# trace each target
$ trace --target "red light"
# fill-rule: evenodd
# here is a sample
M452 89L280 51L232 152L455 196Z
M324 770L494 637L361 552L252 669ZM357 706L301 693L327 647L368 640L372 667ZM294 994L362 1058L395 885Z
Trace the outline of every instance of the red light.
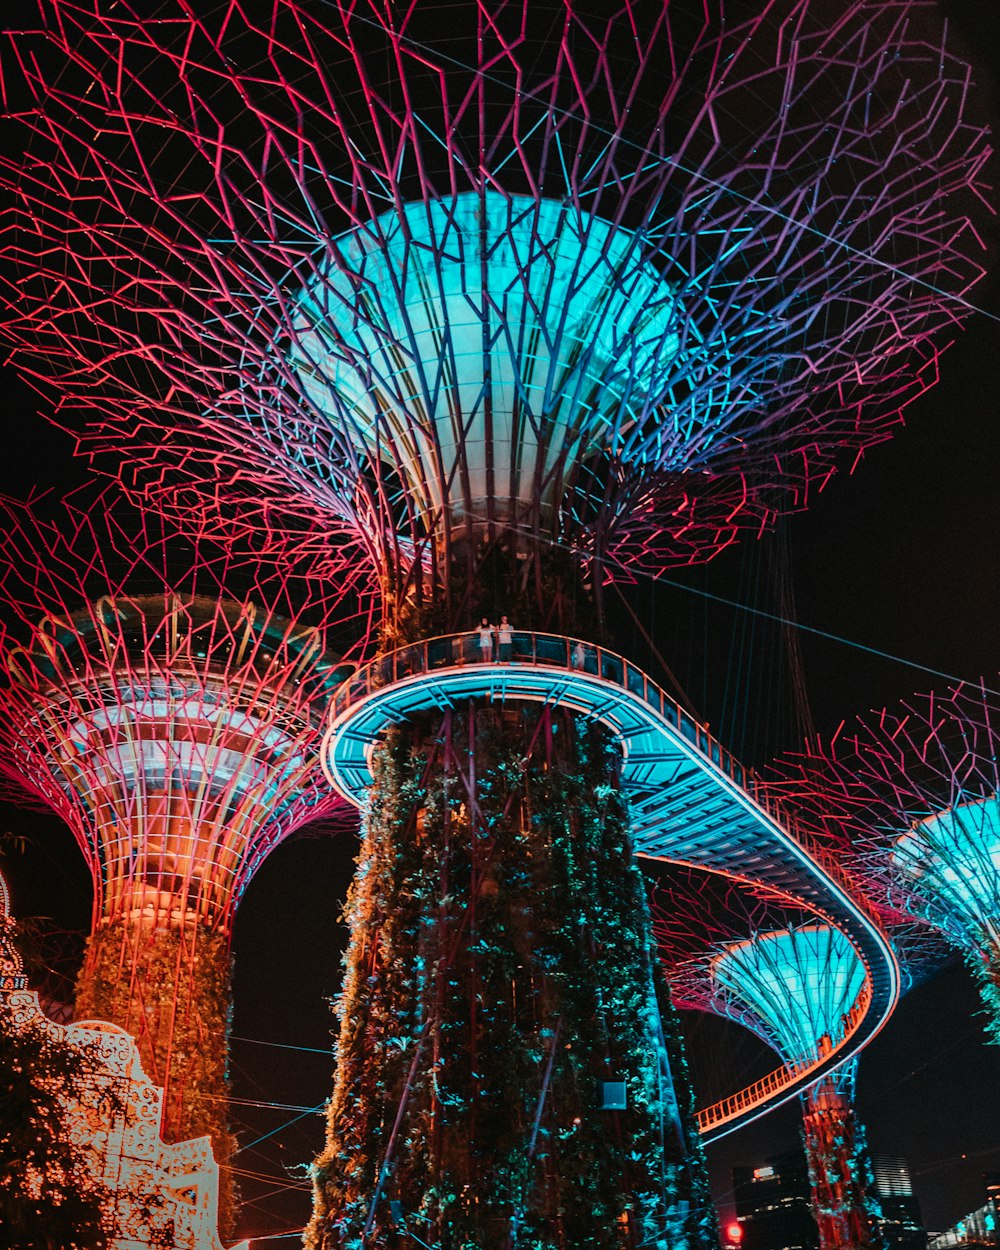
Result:
M743 1232L742 1227L739 1223L734 1221L727 1225L726 1230L726 1237L729 1242L739 1244L742 1240Z

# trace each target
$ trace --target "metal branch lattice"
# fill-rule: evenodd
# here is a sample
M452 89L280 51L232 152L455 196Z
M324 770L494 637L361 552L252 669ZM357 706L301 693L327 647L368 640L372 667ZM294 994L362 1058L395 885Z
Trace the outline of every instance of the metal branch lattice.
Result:
M514 0L420 10L274 0L264 20L235 0L199 17L183 4L149 22L136 6L49 0L39 33L12 35L4 59L5 108L26 153L0 161L13 208L4 234L6 334L22 372L54 386L62 411L82 406L103 414L102 436L142 460L224 479L228 489L320 521L360 542L398 595L468 538L559 542L600 561L602 575L701 560L783 508L802 506L836 467L888 435L902 408L935 380L938 346L964 317L981 247L972 221L988 144L969 114L969 70L941 45L927 4L851 2L830 22L814 0L776 0L738 24L624 3L610 19Z
M335 591L315 591L275 564L229 553L220 544L168 531L103 496L71 499L62 518L47 522L14 501L3 501L0 546L0 602L24 628L13 626L4 649L0 766L11 781L29 789L67 821L87 859L95 881L95 922L135 911L163 923L197 922L227 931L243 888L272 847L300 824L335 813L340 803L323 776L316 749L330 693L350 669L328 653L324 630L352 607L349 586L341 606ZM251 592L245 600L229 598L242 584Z
M987 1031L1000 1037L1000 774L997 761L1000 742L1000 699L985 681L958 685L942 695L917 696L897 709L888 709L841 729L830 743L810 742L805 755L782 762L777 790L794 794L800 818L822 837L852 844L864 892L884 906L929 924L962 953L978 982L988 1014Z
M216 1159L224 1163L234 1148L225 1120L231 926L236 905L253 873L279 841L308 821L344 818L343 806L324 776L317 751L329 694L352 667L329 653L325 634L341 619L366 636L365 581L346 574L338 589L308 584L268 540L269 556L222 544L223 533L176 532L127 506L109 490L70 497L54 520L43 517L44 507L0 500L0 601L10 621L2 652L0 769L10 783L28 791L65 819L85 857L94 883L93 925L76 994L76 1015L111 1021L135 1035L145 1070L163 1089L163 1134L168 1141L211 1135ZM230 1172L225 1171L221 1199L224 1228L231 1214Z
M962 684L941 695L917 696L897 709L886 709L840 730L830 743L810 742L807 754L783 762L775 789L793 793L800 818L824 836L853 843L857 866L870 894L901 913L924 918L974 958L996 947L1000 917L1000 827L998 823L1000 699L984 682Z
M673 868L658 881L652 897L654 928L675 1004L684 1008L710 1012L742 1024L778 1052L790 1070L810 1065L844 1036L843 1020L850 1015L861 993L865 975L864 963L847 936L784 897L758 888L750 892L714 875Z
M680 1008L718 1014L745 1026L794 1065L793 1047L785 1046L744 994L724 992L713 973L719 953L743 945L754 935L788 931L804 947L808 939L797 935L826 932L820 916L786 896L758 887L752 889L714 873L662 865L651 897L654 931L673 1000ZM812 853L840 866L854 893L864 899L889 936L900 968L903 993L942 969L954 957L946 941L924 921L889 907L870 882L861 876L862 862L848 842L832 838L828 829L818 830L809 822L799 835L807 835ZM819 1037L830 1030L808 1026L801 1035L802 1053L817 1053ZM847 959L846 937L841 931L833 931L838 952Z
M560 563L565 548L589 561L594 580L703 559L784 509L802 506L837 467L888 435L905 405L935 379L938 346L968 309L967 294L981 273L974 225L987 144L968 107L968 69L940 45L927 4L853 0L829 21L821 0L773 0L739 23L626 0L610 17L524 0L401 7L273 0L264 10L227 0L202 17L180 0L150 18L127 0L105 12L94 0L45 0L38 32L13 34L3 56L5 110L17 157L0 159L0 183L13 199L3 242L7 338L21 371L55 393L62 411L97 411L96 446L124 447L159 505L199 519L225 497L270 525L278 511L337 560L360 547L380 579L389 630L405 639L469 627L471 592L494 566L502 610L528 614L527 569L534 569L534 600L571 619L588 592ZM379 1136L397 1054L380 1067L350 1012L342 1025L340 1071L356 1059L372 1089L363 1114L331 1124L329 1156L343 1171L318 1184L314 1242L326 1246L383 1234L396 1218L370 1197L391 1153ZM434 1115L407 1127L412 1194L439 1239L482 1241L510 1224L509 1196L450 1181L503 1170L449 1157L437 1069L420 1071ZM373 844L380 853L417 799L405 777L375 791ZM623 1216L618 1161L605 1170L604 1238L647 1245L651 1222ZM555 1172L536 1185L534 1218L555 1220L565 1245L580 1243ZM650 1203L689 1210L701 1183L693 1153ZM396 1036L401 1005L423 1011L419 975L395 989L390 968L379 983ZM362 879L352 976L380 941L381 902L365 914ZM439 877L457 853L430 828L428 861ZM448 999L479 1021L475 970ZM621 925L624 877L607 872L608 918ZM479 798L506 782L470 754ZM500 966L516 949L516 924L491 953ZM387 898L402 871L386 863ZM401 729L403 757L420 729ZM651 1053L637 1033L629 1054Z
M683 979L713 1010L747 1024L791 1066L801 1065L830 1050L847 1029L864 981L864 966L843 934L828 926L812 924L753 934L743 939L716 946L710 955L684 969ZM879 1207L872 1195L873 1183L863 1128L856 1120L853 1104L857 1060L853 1060L803 1093L803 1138L809 1165L813 1210L817 1221L821 1250L834 1250L839 1246L875 1247L881 1245L878 1230Z
M653 895L654 926L675 1003L683 1007L719 1015L743 1026L777 1051L790 1069L806 1067L836 1044L849 1025L864 977L862 963L844 935L789 905L789 900L757 890L750 893L712 875L688 873L676 868L659 880ZM856 1057L809 1087L802 1096L804 1145L809 1163L813 1208L824 1249L843 1245L878 1246L878 1213L864 1131L853 1109ZM908 989L947 962L948 948L933 929L886 906L882 898L881 913L901 967L903 988ZM811 825L811 840L857 876L852 846ZM866 893L873 908L880 900L870 882Z
M757 1019L757 1033L780 1053L787 1063L797 1064L842 1035L842 1020L850 1012L864 981L864 968L853 948L840 932L827 926L813 925L754 935L716 952L711 961L711 976L716 992L724 1002L733 1000L743 1016Z

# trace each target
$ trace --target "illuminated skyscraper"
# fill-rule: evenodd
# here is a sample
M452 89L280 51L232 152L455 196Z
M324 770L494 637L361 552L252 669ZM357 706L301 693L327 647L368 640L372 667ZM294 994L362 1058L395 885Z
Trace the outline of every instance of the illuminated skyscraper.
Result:
M881 1210L880 1228L887 1250L898 1247L902 1250L926 1250L927 1236L922 1223L919 1204L913 1192L908 1166L902 1157L876 1154L872 1158L875 1188Z
M769 1159L763 1166L733 1168L733 1184L736 1207L742 1229L741 1250L819 1250L819 1232L813 1215L808 1165L803 1153L789 1152ZM927 1240L905 1160L896 1156L873 1155L874 1190L881 1208L880 1232L887 1250L925 1250Z
M734 1197L738 1220L742 1229L741 1250L818 1250L819 1240L811 1203L809 1173L804 1154L796 1151L774 1156L758 1167L735 1167L732 1173Z

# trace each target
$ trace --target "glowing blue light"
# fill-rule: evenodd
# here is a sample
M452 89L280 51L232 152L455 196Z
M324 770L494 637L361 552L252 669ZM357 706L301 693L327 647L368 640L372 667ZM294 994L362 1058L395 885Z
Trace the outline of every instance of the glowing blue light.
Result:
M892 854L893 865L911 888L925 902L927 918L950 934L958 943L978 952L984 942L1000 943L1000 798L993 798L962 804L920 821L898 840Z
M724 387L717 367L700 400L701 420L691 417L692 363L702 342L671 286L645 258L648 243L642 237L566 204L489 192L408 205L332 241L293 313L291 355L308 401L356 445L395 463L422 512L485 515L487 498L499 516L509 516L540 494L546 506L558 503L564 471L599 448L622 454L630 433L654 413L663 426L661 443L640 453L660 457L671 440L687 445L693 424L704 429ZM668 414L685 406L687 427L681 432ZM672 395L681 359L684 395Z
M744 1013L749 1013L757 1032L780 1053L786 1064L796 1064L816 1057L822 1050L824 1037L835 1046L845 1034L845 1017L854 1005L865 980L865 967L847 936L829 926L806 926L759 935L728 947L712 961L712 975L721 992Z
M622 658L595 648L597 662L581 669L574 664L575 640L554 635L522 635L516 662L509 664L458 664L452 635L401 648L357 670L333 700L330 726L323 744L323 763L328 782L348 801L359 806L372 782L372 745L388 726L465 698L486 698L501 704L509 699L559 703L604 723L628 748L622 771L623 788L630 794L634 845L639 856L716 866L720 837L727 844L728 874L752 882L759 871L761 846L769 847L768 863L781 862L798 884L809 883L809 896L853 933L871 966L870 992L848 1039L836 1037L830 1062L844 1072L847 1061L882 1029L899 997L899 968L888 940L845 890L743 789L740 772L667 696ZM702 1131L704 1141L715 1141L797 1095L813 1078L811 1065L786 1074L780 1083L752 1101L725 1100ZM866 966L858 959L861 988ZM813 1053L821 1032L809 1038Z

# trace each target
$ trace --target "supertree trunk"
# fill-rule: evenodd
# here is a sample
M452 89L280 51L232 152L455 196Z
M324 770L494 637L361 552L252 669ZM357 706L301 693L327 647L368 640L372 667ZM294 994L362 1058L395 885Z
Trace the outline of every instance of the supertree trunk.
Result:
M803 1098L803 1139L810 1175L813 1212L818 1226L820 1250L885 1250L878 1222L879 1208L873 1197L874 1183L864 1130L853 1111L853 1064L845 1075L843 1071L817 1082Z
M629 846L627 811L617 786L618 754L603 732L558 709L490 709L470 703L397 731L379 753L358 874L348 909L351 931L327 1149L316 1166L316 1214L307 1241L315 1248L407 1244L411 1234L440 1247L525 1246L565 1249L708 1244L707 1191L674 1021L661 1018L644 887ZM625 1110L601 1109L616 1102L614 1081L625 1083Z
M79 1019L97 1019L117 1024L136 1037L144 1070L153 1082L164 1087L161 1133L165 1141L174 1143L209 1134L218 1163L228 1163L236 1142L227 1125L228 1080L227 1065L231 988L231 967L227 935L212 930L192 918L165 927L149 917L129 915L101 921L90 938L78 982L75 1013ZM163 986L171 986L173 993L164 995Z

